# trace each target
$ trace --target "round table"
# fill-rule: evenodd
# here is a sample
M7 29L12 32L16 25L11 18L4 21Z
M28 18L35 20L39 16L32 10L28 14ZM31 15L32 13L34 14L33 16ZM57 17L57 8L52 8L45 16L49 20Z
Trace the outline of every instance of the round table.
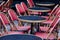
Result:
M19 16L20 21L24 22L31 23L31 34L33 34L34 23L37 23L38 24L37 29L38 33L40 31L39 28L39 24L40 22L44 22L45 20L45 18L38 16Z
M0 37L0 40L43 40L41 38L36 36L30 35L23 35L19 34L16 34L12 35L8 35Z
M39 2L41 3L36 3L36 5L45 6L54 6L55 4L56 3L48 2Z
M52 10L46 7L33 7L28 9L29 11L40 12L48 12Z

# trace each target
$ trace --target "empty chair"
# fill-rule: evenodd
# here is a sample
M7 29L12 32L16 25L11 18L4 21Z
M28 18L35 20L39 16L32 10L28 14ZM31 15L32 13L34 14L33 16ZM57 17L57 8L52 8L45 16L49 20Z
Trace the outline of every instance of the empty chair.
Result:
M11 23L9 21L6 15L2 13L0 14L0 18L2 22L4 29L5 27L4 33L2 33L2 35L7 34L22 34L24 32L17 32L16 30L16 32L12 30L14 28L15 29Z
M45 24L50 24L52 21L54 17L54 16L58 16L56 15L57 13L60 9L60 6L59 8L57 4L56 7L52 10L50 15L48 16L41 16L48 19L45 19L48 21L44 22L41 22Z
M21 15L25 15L25 11L20 4L16 4L15 6L18 14Z
M26 4L23 2L21 2L21 5L22 7L25 11L28 16L29 12L28 14L28 8Z
M57 35L53 35L56 34L52 31L54 31L54 28L58 27L56 26L58 23L60 19L58 15L56 18L55 16L55 18L52 23L51 23L49 27L52 27L49 29L48 30L49 33L41 33L37 32L35 35L43 39L50 39L51 40L56 39ZM52 34L52 32L53 32L53 33Z
M49 26L50 26L50 25L53 21L56 16L60 15L60 10L58 10L55 17L54 16L53 20L49 20L45 21L45 22L49 22ZM48 31L49 27L46 26L42 27L40 27L41 31ZM48 23L47 24L48 26ZM44 22L43 22L43 23L44 23Z
M14 10L10 9L9 8L8 13L14 25L16 26L17 30L26 31L30 29L30 26L20 26L20 24L21 24L19 19L16 14Z
M51 10L52 11L47 14L50 16L41 16L48 19L50 19L48 18L52 16L50 15L54 15L54 13L58 7L59 5L58 4Z
M33 1L34 0L27 0L29 7L34 7L35 5Z

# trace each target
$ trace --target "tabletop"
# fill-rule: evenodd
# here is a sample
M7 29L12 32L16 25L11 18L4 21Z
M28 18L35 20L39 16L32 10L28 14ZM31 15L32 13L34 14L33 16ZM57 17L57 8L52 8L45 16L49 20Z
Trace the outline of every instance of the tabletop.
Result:
M0 37L0 40L43 40L41 38L33 35L25 35L19 34L15 34L13 35L8 35Z
M39 2L41 3L36 3L36 5L45 6L54 6L56 4L52 2Z
M45 18L38 16L19 16L20 21L28 22L32 22L35 23L44 22L45 20Z
M30 11L41 12L47 12L51 11L51 9L46 7L34 7L27 9Z

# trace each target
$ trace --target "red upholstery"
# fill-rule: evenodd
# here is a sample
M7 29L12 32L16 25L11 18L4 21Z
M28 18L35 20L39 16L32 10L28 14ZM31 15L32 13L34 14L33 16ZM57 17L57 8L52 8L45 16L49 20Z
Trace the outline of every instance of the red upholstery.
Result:
M47 24L51 24L52 22L52 20L47 20L41 23Z
M26 26L19 26L18 25L17 30L24 31L26 31L30 29L30 26L24 27ZM15 30L17 29L12 29Z
M10 9L9 10L8 12L10 16L12 21L19 19L18 18L14 10Z
M35 35L43 39L47 39L48 33L38 33L38 31ZM48 39L54 39L55 38L54 34L51 33L51 34Z
M25 13L25 11L21 6L20 4L16 4L15 7L16 5L16 9L19 14Z
M27 0L29 7L34 7L34 3L33 0Z
M0 17L1 19L3 24L5 25L9 23L8 18L7 20L7 16L2 13L1 12Z
M8 34L25 34L22 32L17 32L12 31L8 32Z
M42 27L44 26L40 26L40 30L46 32L49 30L49 27L46 26Z
M23 2L21 2L21 5L26 12L28 9L27 5Z

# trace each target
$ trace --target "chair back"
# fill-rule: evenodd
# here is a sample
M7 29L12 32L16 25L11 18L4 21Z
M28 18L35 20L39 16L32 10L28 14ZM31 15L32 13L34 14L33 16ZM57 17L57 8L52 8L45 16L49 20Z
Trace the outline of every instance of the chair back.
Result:
M54 29L58 23L60 19L60 17L58 16L56 16L50 26L51 27L49 31L51 33Z
M57 4L53 9L51 12L51 16L52 14L53 13L54 13L56 9L57 9L59 5Z
M19 15L26 13L25 12L25 11L21 6L20 4L16 4L15 7L16 5L16 9Z
M5 14L1 13L0 15L0 19L3 21L1 22L5 25L10 23L9 22L7 16Z
M24 10L27 11L28 9L27 5L23 2L21 2L21 5Z
M27 0L29 7L34 7L35 6L33 0Z
M10 23L6 15L2 13L0 14L0 18L2 22L2 23L5 28L6 31L10 31L11 29Z
M14 10L13 9L9 9L8 12L9 15L12 21L19 19L18 18Z

